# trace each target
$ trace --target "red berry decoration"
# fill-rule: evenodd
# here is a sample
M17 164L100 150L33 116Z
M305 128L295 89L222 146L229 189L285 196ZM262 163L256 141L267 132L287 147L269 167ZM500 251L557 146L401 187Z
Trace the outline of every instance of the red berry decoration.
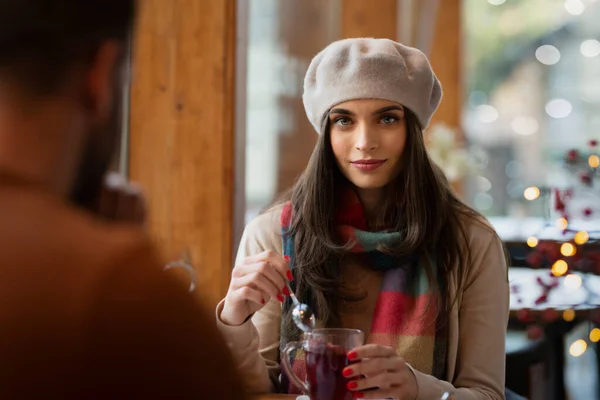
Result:
M590 185L592 180L589 174L585 173L582 173L580 176L580 180L583 184L588 185Z
M532 316L531 312L527 309L522 309L517 312L517 319L520 321L525 323L532 322L533 319Z
M535 304L536 306L547 302L548 300L547 294L544 294L540 296L535 300Z
M587 217L591 216L593 212L592 212L591 208L585 208L584 211L583 210L585 216Z
M541 254L537 252L532 252L527 255L526 260L529 265L533 267L540 267L543 260L543 258Z
M578 151L574 149L570 150L569 150L567 154L567 161L571 163L576 163L574 162L578 161L579 155Z
M543 331L541 327L537 325L532 325L527 328L527 335L530 340L536 340L541 338L543 334Z
M550 323L556 321L559 317L559 313L554 309L547 309L543 311L542 316L543 320Z
M598 145L598 141L593 139L588 142L588 143L590 147L596 147Z
M561 193L557 188L554 192L555 202L555 210L558 211L564 211L565 209L565 205L563 200L561 197Z

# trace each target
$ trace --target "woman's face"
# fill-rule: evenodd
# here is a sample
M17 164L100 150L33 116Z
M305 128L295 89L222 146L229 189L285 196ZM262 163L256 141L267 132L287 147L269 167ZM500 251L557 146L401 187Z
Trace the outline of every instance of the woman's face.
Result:
M400 104L385 100L371 99L362 99L344 102L333 107L330 111L330 138L332 149L339 167L345 177L360 190L368 191L383 188L398 176L401 168L401 160L406 142L407 130L404 115L404 107Z

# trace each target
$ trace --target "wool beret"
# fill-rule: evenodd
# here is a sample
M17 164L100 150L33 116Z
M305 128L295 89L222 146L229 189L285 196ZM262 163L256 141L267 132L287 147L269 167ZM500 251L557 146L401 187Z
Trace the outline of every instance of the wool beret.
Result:
M361 99L381 99L396 102L411 110L417 117L422 130L426 128L439 105L442 97L442 87L424 53L417 49L386 39L364 38L351 38L334 42L317 54L310 63L304 81L303 102L308 119L319 133L322 122L331 108L346 101Z

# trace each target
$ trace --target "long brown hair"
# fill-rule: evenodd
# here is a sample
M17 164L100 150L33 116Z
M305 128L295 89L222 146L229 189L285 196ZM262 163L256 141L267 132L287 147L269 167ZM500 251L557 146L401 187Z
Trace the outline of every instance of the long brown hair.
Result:
M468 260L470 251L463 217L478 218L479 214L456 197L443 173L431 160L427 154L422 131L414 113L405 108L407 140L402 160L402 169L395 181L389 184L389 194L385 210L385 218L392 230L403 233L402 238L393 248L383 248L382 251L397 257L435 255L435 263L425 263L427 276L434 291L441 294L448 293L449 275L456 268L459 283L463 281L463 267ZM339 278L341 259L349 253L348 243L339 243L336 237L334 223L336 190L347 182L337 166L330 142L330 124L328 116L324 120L321 134L306 168L292 189L281 201L291 201L293 206L292 218L289 233L295 236L295 273L296 295L314 309L318 319L326 326L333 327L340 325L339 304L342 295ZM298 331L287 314L284 318L283 328L281 334L284 342L298 338ZM451 301L444 301L448 308Z

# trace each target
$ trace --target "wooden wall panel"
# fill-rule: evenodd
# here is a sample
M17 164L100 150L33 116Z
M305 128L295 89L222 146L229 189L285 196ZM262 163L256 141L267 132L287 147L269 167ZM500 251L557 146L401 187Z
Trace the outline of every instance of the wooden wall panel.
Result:
M431 48L430 60L433 68L442 83L444 91L444 96L441 104L431 123L442 122L454 128L460 127L461 121L461 112L463 104L462 57L462 36L461 32L462 0L440 0L437 15L435 31Z
M397 34L397 29L396 20L397 14L396 10L397 4L397 0L378 0L374 1L356 0L342 0L342 22L341 27L343 38L362 37L388 38L395 39Z
M236 0L205 1L191 0L142 0L139 20L133 43L129 167L131 179L141 183L146 190L151 209L150 225L167 257L172 259L187 247L199 277L199 291L212 306L225 294L230 277L232 253L234 173L234 118L235 104L234 93Z

